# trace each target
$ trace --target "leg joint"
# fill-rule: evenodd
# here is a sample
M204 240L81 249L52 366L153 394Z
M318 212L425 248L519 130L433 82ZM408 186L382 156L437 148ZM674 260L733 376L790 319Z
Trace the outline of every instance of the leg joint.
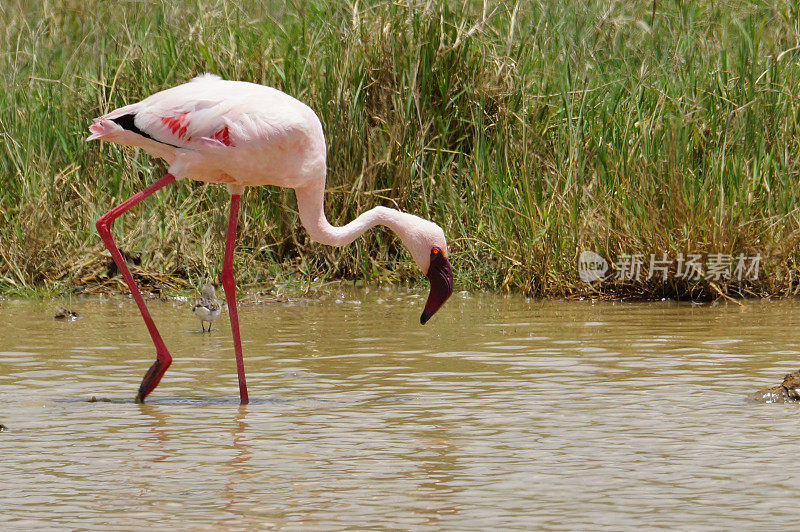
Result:
M97 230L100 235L105 235L110 233L110 221L107 216L108 215L104 215L97 219L95 226Z

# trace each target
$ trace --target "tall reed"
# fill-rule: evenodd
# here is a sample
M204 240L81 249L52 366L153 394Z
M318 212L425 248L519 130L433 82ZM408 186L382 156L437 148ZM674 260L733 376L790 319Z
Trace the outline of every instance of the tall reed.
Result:
M83 141L92 117L205 72L275 86L308 103L321 117L329 143L327 212L334 223L344 223L375 204L391 205L436 220L449 234L458 287L513 290L541 296L597 293L577 279L576 264L579 252L589 248L612 260L622 254L761 253L763 273L757 282L647 281L603 284L599 292L647 297L704 297L721 290L735 295L790 293L798 286L800 130L800 12L794 2L527 2L316 1L276 2L236 1L127 3L63 0L2 3L0 121L0 290L5 292L119 283L92 225L97 216L166 171L163 163L133 149ZM390 233L375 230L349 248L335 249L311 243L299 225L292 192L263 186L244 196L237 267L243 283L305 282L315 279L419 279L407 253ZM227 198L223 187L185 182L168 188L114 224L120 243L141 278L176 287L219 273Z

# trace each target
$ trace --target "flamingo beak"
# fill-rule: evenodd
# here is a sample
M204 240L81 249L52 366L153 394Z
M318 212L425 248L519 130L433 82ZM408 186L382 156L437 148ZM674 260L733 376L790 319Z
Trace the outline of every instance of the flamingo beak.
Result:
M448 260L438 248L434 248L431 253L431 260L427 275L426 275L430 282L430 291L429 296L420 319L420 324L425 324L450 296L453 290L453 275L451 266Z

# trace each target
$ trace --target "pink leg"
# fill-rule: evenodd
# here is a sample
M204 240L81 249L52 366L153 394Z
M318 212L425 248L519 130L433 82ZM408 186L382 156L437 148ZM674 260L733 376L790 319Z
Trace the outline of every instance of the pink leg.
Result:
M246 384L238 317L236 304L235 283L233 272L233 255L236 237L239 206L241 196L235 193L231 198L230 214L221 279L224 288L232 330L238 374L240 397L241 404L249 404L249 399Z
M111 223L117 218L138 203L166 185L175 180L174 176L169 173L146 188L128 199L99 218L96 223L97 230L106 246L109 250L113 259L127 284L144 320L156 348L157 359L145 375L139 389L136 399L140 404L145 398L158 384L172 361L171 357L151 317L143 299L133 279L119 250L115 244L110 229Z

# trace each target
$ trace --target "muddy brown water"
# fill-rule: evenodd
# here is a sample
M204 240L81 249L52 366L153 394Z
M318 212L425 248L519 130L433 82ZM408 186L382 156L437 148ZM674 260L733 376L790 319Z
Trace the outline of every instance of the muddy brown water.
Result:
M569 529L796 527L800 516L798 461L800 409L796 404L752 404L744 397L759 388L779 383L785 372L800 368L800 303L793 301L720 305L545 302L493 295L456 295L426 327L417 323L425 295L408 290L337 290L317 301L242 305L240 312L251 404L239 407L232 345L226 313L203 335L186 301L150 302L149 306L176 361L144 406L131 401L155 353L134 304L127 297L69 302L83 318L66 323L51 318L63 301L0 301L0 424L0 505L4 529L293 530L392 527L422 530Z

